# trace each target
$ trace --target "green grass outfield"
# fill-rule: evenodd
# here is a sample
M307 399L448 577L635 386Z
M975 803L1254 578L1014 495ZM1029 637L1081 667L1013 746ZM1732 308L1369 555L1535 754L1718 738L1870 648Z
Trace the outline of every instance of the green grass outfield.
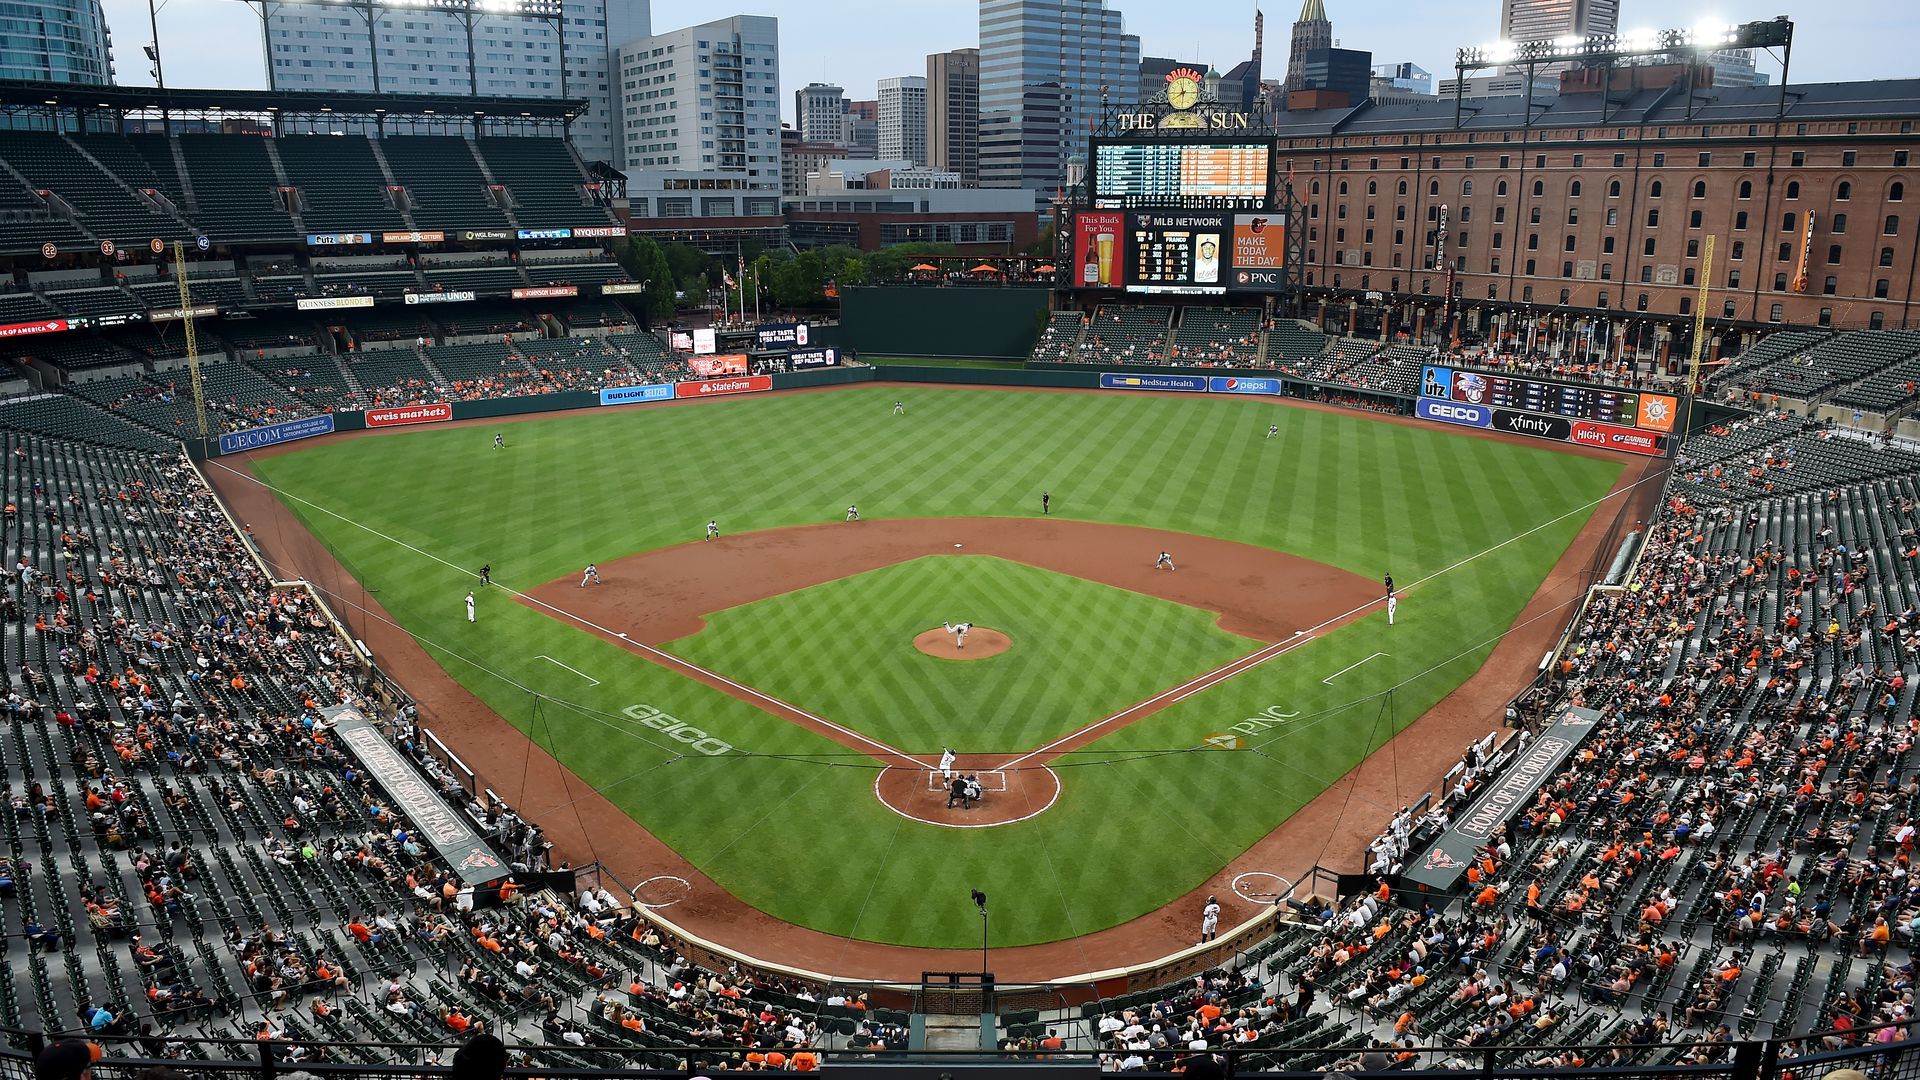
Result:
M975 886L994 895L996 946L1074 937L1144 914L1195 887L1475 671L1623 467L1622 463L1245 397L1039 393L884 385L606 413L576 412L509 426L507 450L489 448L493 428L424 428L326 444L258 462L260 476L298 497L291 505L447 669L516 726L530 724L528 687L553 698L541 736L578 774L744 901L786 920L863 939L922 946L974 947L980 927L965 892ZM710 516L731 533L834 520L854 501L868 518L1034 514L1040 489L1052 489L1056 515L1238 539L1408 584L1507 540L1498 551L1429 581L1402 606L1398 627L1376 614L1110 735L1059 767L1065 790L1053 809L1027 823L957 831L905 820L874 801L870 770L819 764L844 749L495 593L482 593L479 623L464 622L465 569L492 562L497 580L522 590L620 555L696 539ZM696 756L620 713L645 702L738 746L737 756ZM810 646L761 660L768 682L847 681L827 691L853 701L867 670L818 672ZM1254 753L1177 752L1254 714L1293 713ZM1080 677L1118 687L1141 659L1117 650L1092 659ZM679 646L719 654L745 647L715 635L725 618ZM1378 651L1390 652L1327 684L1322 680ZM595 687L543 655L602 680Z
M734 608L708 618L705 630L669 645L669 651L907 752L936 759L944 745L975 753L1021 754L1266 645L1220 630L1215 613L989 556L941 556L922 558ZM966 612L971 622L1007 633L1014 646L997 657L964 661L930 658L908 644L942 612ZM804 663L792 662L797 642L807 655Z

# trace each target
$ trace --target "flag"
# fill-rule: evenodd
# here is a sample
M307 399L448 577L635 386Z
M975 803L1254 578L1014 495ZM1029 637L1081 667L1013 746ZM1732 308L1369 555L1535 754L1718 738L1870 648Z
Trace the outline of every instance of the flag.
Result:
M731 289L735 287L736 283L732 274L723 270L723 280L727 288Z

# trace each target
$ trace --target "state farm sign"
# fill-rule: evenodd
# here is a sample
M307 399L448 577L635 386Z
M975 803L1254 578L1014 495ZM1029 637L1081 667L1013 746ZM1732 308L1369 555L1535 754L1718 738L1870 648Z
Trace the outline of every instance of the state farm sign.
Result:
M713 396L772 390L771 376L760 375L726 379L699 380L677 383L675 390L676 396L682 398Z

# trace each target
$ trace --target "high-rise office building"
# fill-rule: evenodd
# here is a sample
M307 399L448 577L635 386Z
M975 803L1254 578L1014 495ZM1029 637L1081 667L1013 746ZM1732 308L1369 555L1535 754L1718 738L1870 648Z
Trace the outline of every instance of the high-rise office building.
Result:
M1757 70L1755 49L1723 49L1709 52L1704 59L1713 70L1713 82L1716 87L1740 87L1769 85L1770 80L1768 75Z
M1103 103L1128 104L1138 84L1139 37L1124 33L1122 14L1106 0L979 0L980 73L980 169L982 186L1025 187L1048 192L1065 181L1067 159L1083 147L1086 134L1100 120Z
M622 96L627 109L621 133L627 169L724 176L731 190L770 191L778 203L781 155L777 19L764 16L735 16L634 40L619 49Z
M1506 41L1525 42L1614 33L1618 32L1619 0L1502 0L1500 35ZM1534 74L1554 75L1570 67L1571 63L1535 64ZM1525 71L1525 65L1510 65L1504 69L1508 74Z
M617 46L651 34L649 0L567 0L564 7L566 73L561 66L561 41L552 22L539 18L487 15L474 17L470 66L466 25L454 13L372 7L374 49L369 49L369 29L361 10L333 2L289 2L268 4L264 29L271 87L291 91L340 91L529 97L578 98L589 102L589 111L572 125L573 140L584 157L619 163L615 135L616 110L610 69Z
M883 159L912 161L915 165L926 165L927 159L928 85L924 76L901 76L882 79L878 84L878 125L877 140L878 156Z
M847 110L843 88L836 85L815 82L795 91L795 109L794 128L806 143L845 145L848 139L847 122Z
M1333 47L1332 25L1321 0L1305 0L1298 19L1293 23L1284 88L1287 93L1304 89L1305 62L1308 52L1318 49L1329 49Z
M105 85L113 81L110 39L100 0L38 0L34 3L9 3L0 8L0 79Z
M931 168L959 174L964 187L976 187L979 182L979 49L967 48L932 54L927 57L927 162Z
M847 118L847 133L845 141L850 157L868 159L878 157L878 133L879 105L877 99L869 100L854 100L846 102Z

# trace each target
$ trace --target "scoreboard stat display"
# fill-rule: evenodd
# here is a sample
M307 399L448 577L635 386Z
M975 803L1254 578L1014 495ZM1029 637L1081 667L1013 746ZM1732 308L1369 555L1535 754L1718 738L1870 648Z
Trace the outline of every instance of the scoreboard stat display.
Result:
M1159 143L1106 143L1095 146L1095 201L1133 206L1205 206L1253 208L1264 204L1267 193L1270 153L1266 144Z

